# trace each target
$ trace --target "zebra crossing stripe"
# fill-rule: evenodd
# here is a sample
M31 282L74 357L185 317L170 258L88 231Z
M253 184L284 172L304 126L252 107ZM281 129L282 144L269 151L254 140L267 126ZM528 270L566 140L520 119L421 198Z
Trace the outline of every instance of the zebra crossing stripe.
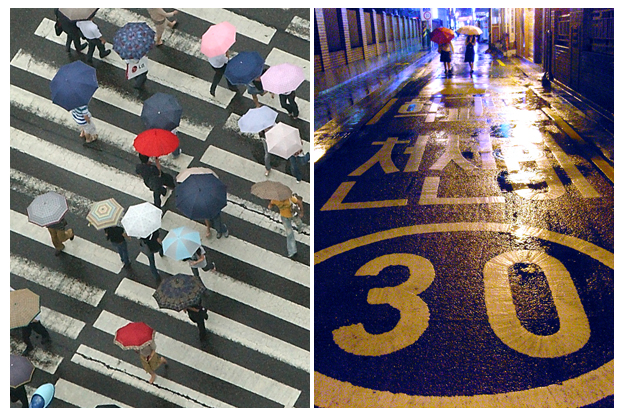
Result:
M66 243L63 252L73 256L104 269L117 274L121 271L122 266L117 253L97 245L76 235L75 240ZM29 222L27 216L11 210L10 213L10 230L47 246L53 247L50 236L45 227L41 227Z
M11 60L11 65L15 67L49 80L53 79L60 67L52 65L46 62L39 60L31 54L20 49ZM138 100L134 100L125 95L123 95L115 90L104 85L100 85L93 96L94 99L107 103L139 117L143 107L143 103ZM211 125L196 124L185 117L182 117L178 131L201 141L205 141L213 126Z
M288 33L298 37L309 42L310 40L310 21L302 18L298 16L294 16L291 22L288 26L285 31Z
M218 243L210 244L205 237L205 226L182 216L171 211L167 211L162 218L161 229L168 230L181 226L185 226L199 232L202 237L202 243L214 250L251 265L260 268L283 278L294 282L309 288L310 286L310 276L309 267L301 263L292 260L286 257L254 245L230 235L230 237L221 239ZM286 243L284 240L284 247Z
M77 279L56 271L23 257L11 254L10 257L10 272L27 280L97 308L106 291L105 290L86 284ZM100 256L100 249L91 255Z
M126 404L109 398L98 393L61 378L56 381L55 385L54 398L73 405L80 408L94 408L99 405L106 404L113 404L118 406L121 408L128 408L133 407Z
M235 26L237 33L265 44L269 44L277 30L274 28L266 26L258 22L239 15L224 9L208 8L181 8L180 11L210 23L215 24L226 21Z
M45 307L41 306L41 322L45 324L46 329L54 332L69 338L76 339L84 327L85 323L69 316Z
M309 362L310 358L309 352L230 319L210 310L209 318L206 322L206 329L216 335L242 345L247 348L251 349L305 371L310 372ZM166 314L182 321L195 325L184 312L177 312L167 309L161 309L153 297L154 289L131 280L123 278L114 294L130 300L138 304Z
M99 373L137 389L148 393L184 408L193 408L212 407L216 408L233 407L223 402L162 377L158 376L153 384L148 383L149 377L143 368L141 368L82 344L73 355L71 361L76 364Z
M55 374L63 359L63 357L35 346L34 350L29 354L28 358L36 369L43 371L49 374ZM26 348L26 344L21 341L16 341L12 336L10 339L10 354L21 355Z
M295 403L301 392L291 387L235 364L197 349L167 336L157 332L155 336L155 340L159 353L165 357L220 379L224 381L261 396L287 407L292 407ZM94 324L94 328L99 329L114 336L117 329L131 322L104 310Z

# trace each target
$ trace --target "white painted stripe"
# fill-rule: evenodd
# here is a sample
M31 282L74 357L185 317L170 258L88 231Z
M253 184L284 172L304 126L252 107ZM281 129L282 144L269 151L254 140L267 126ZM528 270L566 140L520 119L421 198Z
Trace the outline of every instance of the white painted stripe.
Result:
M76 235L74 241L67 241L63 252L107 270L114 273L120 273L122 264L117 253L90 242ZM10 230L45 245L49 247L53 247L49 233L45 227L41 227L29 222L27 216L11 210L10 217Z
M213 250L217 251L243 262L247 263L286 279L310 288L310 268L303 264L292 260L286 257L259 247L237 238L231 235L227 238L221 238L218 242L213 240L209 241L205 236L205 226L182 216L171 211L167 211L163 216L161 228L167 230L182 226L185 226L199 232L202 237L202 244ZM284 240L284 251L286 243Z
M54 398L81 408L94 408L99 405L106 404L114 404L122 408L128 408L133 407L112 399L61 378L60 377L55 384Z
M310 330L310 310L307 308L235 279L218 271L219 268L217 264L217 272L200 270L200 277L206 287L212 291L227 297L280 319L306 329ZM166 257L155 256L157 269L174 276L179 273L186 274L190 273L189 267L186 263ZM135 261L144 264L149 264L147 256L141 253Z
M288 63L302 68L305 76L306 81L310 82L310 61L307 59L301 58L274 47L265 59L265 64L269 66L273 66L284 63ZM296 99L297 103L299 104L299 99Z
M215 146L210 145L199 161L205 164L223 170L240 177L250 182L255 183L266 180L264 165L249 160L234 154L229 153ZM294 177L281 172L272 170L269 176L270 180L280 182L286 185L294 192L304 197L305 200L309 201L310 189L309 183L305 182L297 183Z
M300 394L300 391L240 366L209 354L157 332L155 336L155 340L159 354L210 375L288 407L292 407ZM93 326L113 336L117 329L125 325L130 321L103 310Z
M98 306L106 291L97 287L86 284L79 280L60 272L54 270L23 257L12 254L10 256L10 272L27 280L67 296L95 307ZM95 250L90 254L93 256L100 256L100 250ZM49 241L49 234L45 232ZM11 225L13 228L13 221Z
M275 28L266 26L260 23L224 9L208 8L181 8L180 11L213 24L219 23L226 21L235 26L237 33L265 44L269 43L276 32Z
M45 350L33 343L35 347L29 355L28 357L35 368L50 374L55 374L58 368L63 360L63 356L58 355ZM10 340L10 353L17 355L21 355L26 348L26 344L20 340L18 341L11 337Z
M49 80L53 79L60 67L40 60L27 52L20 49L11 60L11 65ZM100 85L93 96L94 99L107 103L132 114L140 117L143 106L143 103L104 85ZM204 141L212 129L212 125L194 123L185 117L182 117L178 131L196 139Z
M10 89L11 104L20 107L29 112L60 125L79 132L78 126L74 121L69 112L47 99L15 86L11 84ZM137 153L133 145L136 134L125 130L95 117L92 117L93 121L98 133L98 139L115 147L125 152L136 155ZM181 154L175 159L169 155L160 158L161 164L177 172L186 168L194 158L185 154ZM76 142L82 141L76 133Z
M69 338L76 339L84 327L85 323L69 316L42 306L41 307L41 322L45 324L46 329L54 332Z
M181 407L188 408L214 407L216 408L233 407L225 403L162 377L158 376L153 384L148 383L148 376L143 368L132 365L121 360L84 345L80 345L70 361L74 363L99 373L137 389L144 391Z
M302 18L298 16L294 16L291 22L288 26L285 31L288 33L298 37L307 41L310 41L310 21Z
M309 363L310 357L309 352L266 334L230 319L210 310L209 318L206 322L206 330L216 335L268 356L305 371L310 372ZM156 301L153 297L154 289L131 280L123 278L116 290L115 294L141 305L166 314L170 316L195 326L186 313L178 312L168 309L160 309ZM147 263L147 259L144 254L141 262ZM184 272L188 274L188 266ZM204 277L203 281L210 280Z

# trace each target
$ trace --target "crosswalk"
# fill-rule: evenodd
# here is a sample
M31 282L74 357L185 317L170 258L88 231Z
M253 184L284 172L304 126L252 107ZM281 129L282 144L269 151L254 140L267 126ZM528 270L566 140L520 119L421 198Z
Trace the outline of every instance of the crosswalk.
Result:
M199 48L202 34L211 25L225 20L237 26L237 40L231 52L256 49L270 66L286 62L301 66L308 77L296 93L301 117L292 121L271 94L259 97L260 103L276 109L279 121L298 127L308 151L310 114L309 9L272 9L275 21L268 21L265 14L237 9L179 9L177 30L165 30L165 46L151 52L146 95L135 92L124 76L125 62L114 52L103 60L93 59L100 85L89 106L99 133L100 150L81 146L77 128L69 113L51 101L49 83L61 66L78 58L76 51L65 53L65 34L56 36L51 10L21 9L15 12L36 20L32 32L12 41L10 97L10 284L13 289L29 288L41 296L41 321L53 337L50 346L42 346L35 334L31 338L36 348L28 355L36 369L33 381L25 387L30 398L37 386L49 382L56 386L52 407L91 408L106 404L121 407L168 407L203 408L258 407L310 407L310 228L306 225L295 234L300 254L292 260L286 256L286 236L278 212L267 209L268 202L251 195L251 184L265 180L262 144L258 135L239 132L237 121L253 104L252 97L241 89L239 95L219 85L215 96L209 95L213 71ZM152 295L157 285L149 270L149 261L133 238L128 242L132 266L126 269L105 236L88 225L85 217L94 201L113 197L125 207L154 199L134 169L138 159L132 140L144 129L140 116L143 100L158 91L175 95L184 109L178 132L183 153L178 157L162 156L161 165L174 176L190 166L211 167L227 186L228 203L221 216L231 232L229 238L206 237L206 224L186 218L176 210L172 194L164 196L161 238L173 228L185 225L199 231L210 258L217 264L216 270L199 273L208 291L205 297L209 315L207 343L200 343L196 326L185 313L159 308ZM50 190L66 196L69 209L66 218L76 236L57 258L47 230L29 222L25 208L37 196ZM168 360L168 366L157 370L158 377L152 385L135 352L121 349L113 343L116 329L131 321L142 321L154 328L157 351ZM104 9L99 9L94 19L109 41L118 28L131 21L144 21L154 27L146 9ZM309 173L297 184L287 162L274 156L270 179L283 182L304 198L306 213L310 202ZM162 277L191 272L187 263L156 255L156 265ZM26 348L19 330L11 330L11 354L21 354Z

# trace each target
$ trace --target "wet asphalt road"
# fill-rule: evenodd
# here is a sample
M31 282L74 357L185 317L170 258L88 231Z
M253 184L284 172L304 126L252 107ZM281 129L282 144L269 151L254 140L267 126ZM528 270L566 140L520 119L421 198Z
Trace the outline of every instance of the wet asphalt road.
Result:
M541 110L545 103L528 89L518 69L484 53L485 45L480 47L473 75L464 63L460 40L455 46L454 73L447 78L438 59L430 63L431 78L412 80L374 117L315 170L315 338L315 405L319 407L410 406L441 407L613 406L614 310L613 248L614 244L613 186Z

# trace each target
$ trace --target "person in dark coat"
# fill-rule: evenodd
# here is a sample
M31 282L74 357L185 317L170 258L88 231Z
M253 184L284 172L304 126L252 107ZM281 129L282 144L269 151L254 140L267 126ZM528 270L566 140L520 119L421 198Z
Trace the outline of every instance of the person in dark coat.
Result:
M204 321L208 319L207 309L200 305L193 305L188 307L184 309L187 313L190 320L197 324L199 331L199 336L201 341L205 340L207 334Z
M171 175L162 172L158 164L155 165L151 163L148 156L139 154L139 156L141 163L136 165L135 172L141 176L146 186L153 192L154 200L154 205L159 208L161 207L161 196L166 195L167 187L173 189L175 186L175 182Z
M119 254L122 262L124 263L124 267L130 266L131 262L129 256L126 239L125 240L126 235L123 227L119 226L112 226L104 229L107 238L115 248Z
M24 408L29 408L29 404L27 394L25 389L25 385L21 385L16 388L11 387L10 390L10 398L11 402L17 402L18 400L21 401L23 409Z
M58 29L60 26L61 31L66 33L66 50L69 54L72 41L76 50L79 53L89 44L85 43L81 44L80 40L82 34L79 28L77 27L75 22L70 20L60 12L58 8L55 8L54 11L56 17L56 21L57 33L60 36Z
M145 238L140 238L140 245L148 258L150 271L158 283L161 279L155 264L155 258L154 254L157 253L162 257L163 255L162 241L159 237L159 230L157 230L149 236Z
M470 73L474 73L473 67L475 56L475 49L474 49L476 42L475 36L467 36L467 38L465 48L465 58L464 62L469 63L470 69Z
M26 326L22 328L22 340L26 343L27 347L22 355L28 355L34 348L30 337L33 331L41 335L43 345L51 342L51 338L49 333L45 327L41 323L37 318L40 316L38 316Z

